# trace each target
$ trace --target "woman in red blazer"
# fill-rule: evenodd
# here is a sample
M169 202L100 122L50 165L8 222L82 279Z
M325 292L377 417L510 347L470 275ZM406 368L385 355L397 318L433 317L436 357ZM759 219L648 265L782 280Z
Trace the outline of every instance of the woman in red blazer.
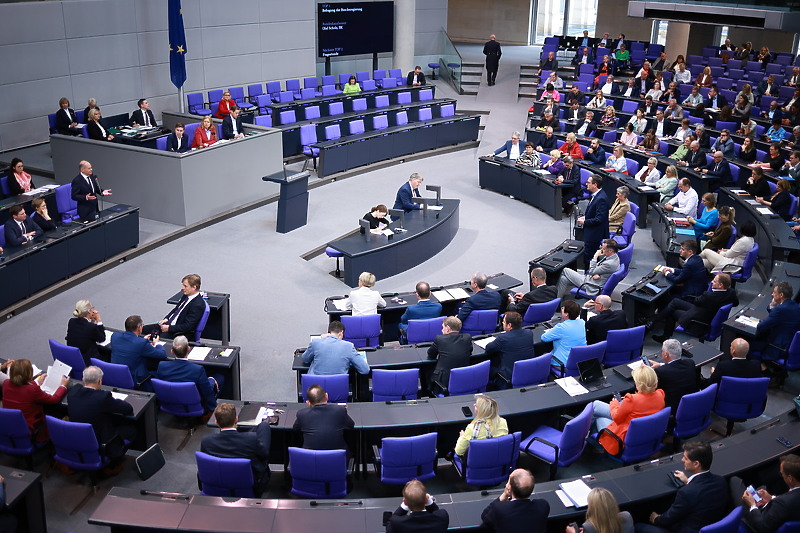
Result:
M44 381L45 375L41 375L36 381L32 380L33 369L29 359L16 359L11 365L8 371L9 379L3 383L3 408L21 410L31 431L41 426L40 430L36 436L36 440L40 442L48 441L49 437L44 420L44 414L43 405L59 403L67 392L66 386L69 381L67 376L62 377L61 384L55 392L51 395L45 392L40 388L40 384Z
M210 116L205 116L202 120L200 127L196 128L192 146L192 148L201 148L209 146L217 142L217 132Z
M658 388L658 378L653 368L644 365L634 370L632 374L637 392L633 394L626 394L621 403L614 399L609 403L594 401L594 418L599 432L604 427L624 441L631 420L656 413L665 407L665 394L663 390ZM598 440L607 452L614 455L620 452L618 442L612 436L602 433Z
M229 115L232 107L236 105L236 102L231 98L231 94L228 90L223 93L223 98L219 101L218 105L218 109L214 115L217 118L222 119Z
M580 145L576 141L576 136L572 131L566 135L566 141L559 149L563 154L572 156L574 160L575 159L583 159L583 153Z

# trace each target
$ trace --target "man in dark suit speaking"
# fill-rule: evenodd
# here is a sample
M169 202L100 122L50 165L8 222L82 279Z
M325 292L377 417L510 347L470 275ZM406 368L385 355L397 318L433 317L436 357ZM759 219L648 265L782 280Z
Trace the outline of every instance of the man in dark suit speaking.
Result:
M71 181L71 196L73 200L77 202L77 211L79 218L83 221L90 221L99 218L99 209L98 196L111 196L111 189L101 189L96 176L93 172L91 163L87 161L81 161L79 164L79 174Z
M196 331L207 305L200 293L201 279L198 274L189 274L182 278L182 296L175 308L156 324L151 324L144 326L144 331L147 335L156 329L160 329L160 335L170 338L183 335L191 340L195 339Z
M588 179L586 183L586 188L592 196L586 209L585 215L578 218L577 223L583 225L584 229L584 262L587 268L600 245L603 240L608 238L609 234L609 228L608 215L610 206L606 193L601 189L602 183L602 177L593 173Z
M393 209L401 209L408 212L420 209L421 205L418 203L413 202L413 198L422 197L418 189L424 178L419 173L413 173L410 177L408 182L401 186L397 193Z
M534 478L528 470L518 468L512 472L502 494L488 505L483 512L481 517L484 527L493 532L500 533L514 533L543 532L547 530L547 520L550 509L549 503L543 499L530 499L534 486Z

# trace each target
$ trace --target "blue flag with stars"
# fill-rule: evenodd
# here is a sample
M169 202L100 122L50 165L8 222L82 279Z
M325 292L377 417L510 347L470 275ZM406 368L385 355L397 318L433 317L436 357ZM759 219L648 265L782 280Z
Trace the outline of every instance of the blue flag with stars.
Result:
M186 68L185 64L186 46L186 41L180 0L169 0L168 9L169 33L169 43L170 75L172 83L180 90L186 79Z

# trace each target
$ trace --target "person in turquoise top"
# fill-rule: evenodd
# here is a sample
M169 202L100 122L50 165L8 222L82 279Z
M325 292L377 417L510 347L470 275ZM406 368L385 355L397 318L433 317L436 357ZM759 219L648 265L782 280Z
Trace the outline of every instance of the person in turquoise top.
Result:
M355 94L361 92L361 88L357 81L355 76L350 76L348 83L344 85L343 90L343 94Z
M702 212L699 219L689 216L687 218L688 222L692 225L696 235L698 242L704 234L715 229L719 223L718 211L716 207L716 201L713 193L705 193L702 198L702 202L705 207Z
M542 342L553 342L551 366L565 366L572 346L586 346L586 332L585 321L579 318L580 314L580 307L574 300L567 300L561 308L562 321L550 330L545 331L541 337Z

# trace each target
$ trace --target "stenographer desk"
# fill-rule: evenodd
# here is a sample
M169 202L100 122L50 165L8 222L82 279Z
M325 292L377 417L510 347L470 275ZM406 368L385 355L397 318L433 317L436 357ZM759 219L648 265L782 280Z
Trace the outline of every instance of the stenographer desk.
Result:
M9 511L15 515L19 521L18 530L33 533L47 533L47 527L42 479L42 475L38 473L0 465L0 475L5 479L6 491L6 505Z
M14 248L6 248L0 258L0 310L72 275L138 245L139 241L139 208L123 205L116 205L102 211L98 219L85 224L75 222L46 233L30 244Z
M479 186L502 193L521 200L546 213L556 220L562 220L562 190L572 188L571 184L559 184L554 181L557 176L550 174L542 175L529 168L516 165L514 161L506 158L484 156L479 158Z
M546 273L546 284L554 286L558 283L559 279L564 268L571 268L575 269L579 260L583 257L584 243L576 240L567 239L557 246L548 252L536 258L529 261L529 273L535 268L543 268ZM529 290L533 290L533 284L529 278Z
M695 239L694 231L689 228L678 228L674 222L674 218L685 218L685 215L666 210L661 204L654 203L652 206L654 214L652 218L651 235L654 242L665 258L665 265L674 268L680 267L680 242L689 239Z
M405 271L418 265L431 258L448 245L455 236L459 227L459 211L460 199L441 199L442 209L438 211L428 210L427 215L420 209L405 214L403 225L405 232L396 233L389 237L370 233L354 235L332 242L327 245L344 255L344 283L351 287L358 287L358 276L365 271L373 273L380 280ZM391 224L390 228L398 227L396 221Z
M663 273L654 270L622 292L622 307L626 317L626 322L633 327L644 324L654 316L656 308L675 283L668 280ZM653 285L655 293L646 291L645 285Z

